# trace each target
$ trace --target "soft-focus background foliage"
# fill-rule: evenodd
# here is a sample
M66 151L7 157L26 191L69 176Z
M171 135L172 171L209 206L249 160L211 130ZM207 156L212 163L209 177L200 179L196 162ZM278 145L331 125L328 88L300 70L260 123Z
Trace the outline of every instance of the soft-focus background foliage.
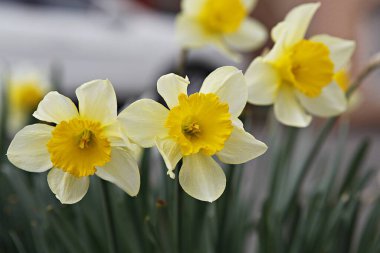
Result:
M89 193L78 205L62 206L47 187L46 174L32 174L16 169L7 163L5 152L16 129L5 124L11 117L7 85L19 69L36 72L54 89L74 99L74 88L89 80L108 77L115 87L121 108L140 96L156 98L155 83L159 76L175 70L179 49L174 37L174 17L180 2L172 0L67 0L63 1L55 0L2 0L0 4L1 143L0 150L1 167L0 176L0 252L113 252L113 240L118 252L252 252L273 253L282 252L370 253L380 252L380 186L378 169L380 148L380 135L379 71L368 78L360 90L361 104L342 117L336 125L329 124L324 128L325 120L315 120L311 128L300 130L286 128L276 123L267 108L247 107L244 116L249 131L269 146L269 150L263 157L243 166L225 167L228 183L226 191L220 199L212 204L200 202L176 191L178 185L166 175L155 149L145 150L141 162L142 186L138 198L131 198L111 184L102 185L97 177L92 180ZM356 40L358 45L352 66L352 76L356 75L371 55L380 50L380 2L375 0L323 0L321 8L314 20L310 33L325 33ZM216 67L237 64L225 58L211 47L190 53L187 73L192 81L194 90L200 81ZM252 14L270 29L294 6L307 1L293 0L261 0ZM245 55L245 60L237 66L244 69L260 51ZM109 194L113 216L107 216L107 198ZM25 124L34 120L28 116ZM112 237L112 230L116 230L116 238ZM318 144L323 145L320 153Z

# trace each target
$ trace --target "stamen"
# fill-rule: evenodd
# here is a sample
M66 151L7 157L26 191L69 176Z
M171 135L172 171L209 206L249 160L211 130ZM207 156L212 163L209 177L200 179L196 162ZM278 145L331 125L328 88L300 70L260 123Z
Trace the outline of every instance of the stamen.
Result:
M194 122L190 124L183 127L183 132L184 134L189 136L192 137L196 137L200 134L201 130L200 132L200 127L198 123L196 122Z
M87 148L89 144L91 141L92 136L92 132L91 131L86 129L86 130L83 131L79 144L79 147L82 149Z

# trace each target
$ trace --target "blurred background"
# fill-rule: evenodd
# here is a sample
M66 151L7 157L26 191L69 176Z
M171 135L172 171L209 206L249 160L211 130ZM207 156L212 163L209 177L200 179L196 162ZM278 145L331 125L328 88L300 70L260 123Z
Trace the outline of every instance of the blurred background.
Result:
M156 81L162 75L176 70L180 49L175 39L174 20L180 6L180 1L176 0L0 0L0 76L3 80L2 85L25 82L42 84L39 90L28 89L22 98L32 105L38 103L34 98L41 97L50 90L58 90L65 95L75 100L75 89L83 83L95 79L110 79L115 88L120 107L142 96L156 98ZM351 76L355 77L366 64L371 56L380 51L380 0L321 0L322 5L315 17L309 30L310 35L324 33L357 41L357 47L351 66ZM343 145L349 155L354 149L358 141L368 136L372 143L366 164L379 165L380 143L380 70L367 79L358 92L358 100L348 113L344 115L342 121L350 125L350 133ZM273 43L269 40L262 49L244 55L244 60L238 64L226 58L213 48L190 51L187 73L194 85L190 88L195 90L206 75L219 66L234 65L245 71L252 59ZM312 1L292 0L260 0L252 15L266 26L269 31L276 24L283 19L290 9L299 4ZM264 135L267 108L252 107L249 115L253 117L255 136L262 140ZM248 172L249 176L243 180L245 186L254 185L259 189L266 189L268 182L261 179L268 176L267 168L263 166ZM9 111L8 137L12 138L15 132L31 120L15 111ZM313 126L302 135L300 147L306 147L315 136L323 120L315 119ZM380 189L380 180L379 173L374 173L370 186L364 192L367 199L373 199ZM9 207L18 202L21 196L4 194ZM337 133L328 139L328 147L323 153L328 154L337 141ZM29 181L22 171L18 171L14 174L23 180ZM51 202L55 201L53 194L48 191L43 194ZM0 213L0 220L12 211L4 208ZM36 182L47 182L43 174ZM2 147L0 153L3 157L7 147ZM265 199L265 191L256 194ZM15 97L15 107L21 98ZM13 100L12 95L7 93L9 100ZM302 157L302 152L295 157Z

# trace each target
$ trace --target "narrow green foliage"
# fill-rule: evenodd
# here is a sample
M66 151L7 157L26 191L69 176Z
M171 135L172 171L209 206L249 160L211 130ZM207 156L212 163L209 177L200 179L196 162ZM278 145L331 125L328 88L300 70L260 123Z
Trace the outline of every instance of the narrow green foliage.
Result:
M321 151L337 119L331 119L319 132L317 142L305 143L313 137L303 130L282 127L270 119L267 128L269 132L267 143L270 148L265 156L252 164L225 166L227 182L224 194L214 203L201 202L190 197L181 188L178 182L179 163L176 169L177 174L174 180L167 176L164 161L157 162L158 153L155 149L143 150L140 166L141 182L140 194L136 197L130 197L114 185L96 178L92 178L90 188L83 200L74 205L62 205L54 197L46 184L46 173L36 174L26 173L6 164L0 172L1 202L1 211L0 252L12 252L45 253L56 252L85 253L108 252L143 253L147 252L168 253L218 253L241 252L270 253L380 253L380 198L375 193L369 200L363 197L363 191L370 185L376 170L365 163L370 144L368 140L361 141L353 152L347 152L348 125L343 121L337 130L337 136L328 140L334 144L328 146L328 152ZM249 180L251 176L257 181L263 181L264 187L259 187Z

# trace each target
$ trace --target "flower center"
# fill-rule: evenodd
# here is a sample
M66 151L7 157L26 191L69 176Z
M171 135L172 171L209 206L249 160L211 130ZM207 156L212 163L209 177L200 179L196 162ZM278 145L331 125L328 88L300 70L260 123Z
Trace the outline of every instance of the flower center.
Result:
M200 152L202 152L207 155L213 155L217 152L223 149L225 141L228 139L233 129L228 104L221 102L215 94L208 94L196 93L189 96L182 94L179 95L179 105L171 109L165 124L169 131L169 136L175 140L181 147L182 154L186 156Z
M92 175L96 172L96 166L102 166L110 161L111 147L109 142L104 134L103 129L100 122L84 119L76 118L69 121L63 121L57 125L52 132L52 136L47 145L48 150L50 154L53 165L75 176L80 177Z
M35 110L38 104L42 99L44 94L43 95L43 91L38 84L34 81L29 81L22 84L12 83L10 85L10 99L12 106L19 108L24 111L31 111Z
M333 79L334 65L330 58L330 53L328 47L322 43L305 40L302 40L287 50L284 55L277 60L274 64L280 71L283 81L284 82L292 85L302 93L309 97L315 97L319 96L323 88L329 84Z
M240 0L206 0L202 8L198 17L200 22L211 32L216 33L232 33L238 30L242 22L245 18L247 14L247 11L242 1Z
M188 123L184 123L182 127L183 134L187 136L189 138L197 137L199 136L201 132L199 123L198 122L194 122L190 120Z

